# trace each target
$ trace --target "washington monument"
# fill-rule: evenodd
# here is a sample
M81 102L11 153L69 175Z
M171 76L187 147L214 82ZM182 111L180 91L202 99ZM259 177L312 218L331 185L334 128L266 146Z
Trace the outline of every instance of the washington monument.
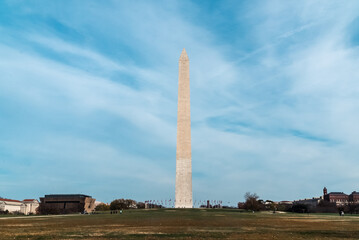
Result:
M176 178L175 201L175 208L193 208L192 191L192 175L191 152L191 132L190 109L190 90L189 67L189 59L184 48L179 59L179 74L178 97L178 105L177 128L177 138L176 161Z

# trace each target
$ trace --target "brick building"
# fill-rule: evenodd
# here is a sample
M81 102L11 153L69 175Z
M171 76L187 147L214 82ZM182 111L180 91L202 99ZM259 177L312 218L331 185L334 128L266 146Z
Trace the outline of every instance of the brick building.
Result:
M333 192L327 193L327 189L326 186L323 190L323 197L324 201L335 203L336 205L340 205L347 204L349 201L349 196L346 194L342 192Z
M90 196L81 194L52 194L50 195L46 195L40 199L41 203L40 204L40 212L43 214L53 214L74 213L88 213L92 212L95 208L95 199Z
M349 196L349 202L354 203L359 203L359 192L353 191Z

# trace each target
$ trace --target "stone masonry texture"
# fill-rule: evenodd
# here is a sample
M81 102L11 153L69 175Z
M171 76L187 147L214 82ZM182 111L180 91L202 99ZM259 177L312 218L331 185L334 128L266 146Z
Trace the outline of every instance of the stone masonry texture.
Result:
M193 208L192 191L192 175L191 152L191 132L190 109L190 89L189 66L189 59L184 48L179 59L179 74L178 97L177 133L176 167L176 171L175 206L177 208Z

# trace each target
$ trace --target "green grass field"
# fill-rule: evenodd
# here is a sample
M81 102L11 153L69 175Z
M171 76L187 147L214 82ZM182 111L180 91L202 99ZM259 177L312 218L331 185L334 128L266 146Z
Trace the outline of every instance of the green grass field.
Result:
M107 214L89 215L77 215L21 217L0 217L0 239L359 239L359 216L342 216L331 214L301 214L281 213L273 214L268 212L254 213L244 213L237 210L215 209L195 209L185 210L162 209L158 210L128 210L116 215Z

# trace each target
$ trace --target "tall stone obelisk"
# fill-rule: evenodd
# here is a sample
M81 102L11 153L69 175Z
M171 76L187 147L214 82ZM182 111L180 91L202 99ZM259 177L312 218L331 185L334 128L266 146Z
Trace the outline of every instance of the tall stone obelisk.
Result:
M191 152L191 132L190 109L190 89L189 66L189 59L185 50L183 48L179 61L178 107L177 126L177 139L176 162L176 178L175 201L175 208L193 208L192 191L192 175Z

